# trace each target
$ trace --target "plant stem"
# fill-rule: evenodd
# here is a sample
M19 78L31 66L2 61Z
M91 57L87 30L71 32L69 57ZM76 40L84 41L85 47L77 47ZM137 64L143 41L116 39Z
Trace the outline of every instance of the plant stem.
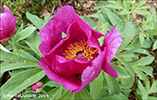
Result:
M20 47L25 49L33 51L32 50L32 49L24 46L17 43L15 43L16 45Z

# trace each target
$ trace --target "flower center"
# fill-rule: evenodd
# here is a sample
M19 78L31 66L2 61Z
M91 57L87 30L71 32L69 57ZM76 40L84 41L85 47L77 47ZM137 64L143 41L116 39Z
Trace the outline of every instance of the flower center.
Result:
M78 42L74 42L74 43L69 45L69 47L67 47L67 48L64 52L63 54L65 58L70 59L80 59L80 58L88 60L94 59L98 54L98 49L91 47L90 47L86 44L88 44L87 40L85 43L85 41L82 41Z

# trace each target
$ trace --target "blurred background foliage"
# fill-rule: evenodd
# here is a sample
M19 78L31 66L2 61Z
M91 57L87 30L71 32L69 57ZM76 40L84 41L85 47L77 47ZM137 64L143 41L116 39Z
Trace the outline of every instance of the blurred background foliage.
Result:
M74 95L69 93L57 84L54 86L58 88L49 88L55 82L48 80L47 76L43 78L42 74L38 77L42 82L46 82L44 84L43 90L47 91L49 94L54 96L57 95L60 99L66 96L80 97L80 94L82 99L87 96L91 97L95 99L102 99L100 98L109 99L127 99L131 100L135 99L144 100L153 100L157 98L157 18L156 14L157 8L155 0L106 0L102 1L98 0L38 0L1 0L3 4L7 5L11 9L14 16L18 19L17 24L18 26L16 35L12 38L13 40L8 42L12 45L5 47L9 50L11 50L16 54L24 55L25 51L40 60L40 54L38 48L39 43L40 45L40 39L36 36L38 36L38 31L47 23L49 19L52 19L57 10L63 5L72 5L80 17L90 23L94 29L104 34L105 35L116 23L117 25L116 29L122 34L123 42L111 64L117 71L119 76L116 80L105 73L101 73L98 78L97 78L86 87L86 89L79 93ZM11 76L17 75L15 73L24 71L20 69L14 70L11 65L10 69L4 68L9 63L3 63L3 72L8 70L12 70L12 72L9 72ZM5 52L3 52L2 58L11 62L17 62L18 59L11 59L7 57L17 57L17 55L11 55ZM22 64L17 67L21 68L23 61L20 61L21 58L19 57L19 63ZM104 37L99 39L100 44L102 45ZM8 88L8 84L4 84L2 88ZM36 58L32 65L36 67ZM33 25L26 26L26 24L31 22ZM30 68L24 69L31 73ZM40 71L36 73L43 73L42 70L38 69ZM19 81L20 86L25 86L25 84L21 85ZM20 75L22 76L24 74L25 76L26 72ZM15 80L14 76L11 80ZM31 77L35 74L33 74L29 76ZM15 88L19 86L16 84ZM21 25L22 22L25 25ZM33 42L36 40L39 42ZM37 28L39 30L34 30ZM27 86L31 85L29 83ZM16 91L17 93L21 91ZM28 92L23 92L26 94ZM33 45L36 43L36 46ZM61 93L63 94L56 94Z
M36 14L34 15L41 16L42 18L42 14L44 16L43 14L47 14L45 13L49 11L47 10L51 10L51 9L57 2L57 0L1 0L1 2L0 6L2 7L2 4L4 4L8 6L12 12L12 13L17 19L17 25L21 25L19 24L23 23L25 24L30 21L26 18L26 12L30 12L32 14ZM3 7L2 9L2 13L4 11ZM48 14L50 14L50 13L46 13Z

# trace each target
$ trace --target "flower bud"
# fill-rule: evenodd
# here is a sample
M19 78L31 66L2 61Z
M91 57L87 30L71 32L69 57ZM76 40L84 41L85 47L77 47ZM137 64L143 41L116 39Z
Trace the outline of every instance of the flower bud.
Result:
M16 29L16 19L12 14L9 8L5 5L3 5L3 7L5 11L4 12L0 12L0 43L3 42L7 41L13 34L13 33Z
M31 89L36 92L41 92L41 88L43 85L43 83L42 82L38 82L36 83L32 85L31 84Z

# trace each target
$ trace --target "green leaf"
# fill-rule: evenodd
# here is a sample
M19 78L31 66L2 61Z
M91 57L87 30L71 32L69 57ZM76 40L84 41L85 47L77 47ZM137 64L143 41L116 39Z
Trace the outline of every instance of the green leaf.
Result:
M29 86L38 81L45 76L45 74L44 70L43 70L40 68L35 68L33 69L27 70L19 73L10 78L1 88L1 93L0 97L2 100L7 99L3 96L4 94L8 94L12 95L6 98L9 99L13 98L11 97L13 96L20 92Z
M123 33L120 33L123 35L121 37L123 38L123 42L119 48L117 52L117 54L125 48L131 41L136 34L136 30L134 26L131 22L127 22L126 24L125 22L125 27Z
M107 1L113 4L113 6L115 6L119 7L119 9L123 9L124 7L121 1L117 0L118 1L113 0L109 0L111 1ZM122 8L120 8L120 7L121 7Z
M141 95L140 94L138 94L140 90L139 89L136 89L136 92L133 92L137 98L138 100L142 100ZM137 93L136 92L137 92Z
M138 6L141 6L147 2L147 0L141 0L143 1L139 1Z
M123 89L125 90L120 90L126 95L124 96L128 96L127 97L131 94L129 93L133 91L130 89Z
M146 15L147 15L151 14L146 10L145 10L137 9L139 10L135 10L134 13Z
M157 49L157 40L156 40L153 45L153 50L152 48L153 51Z
M74 94L69 94L69 91L67 91L67 92L62 95L62 96L57 99L58 100L66 100L64 99L72 100L74 96Z
M147 100L148 99L148 95L146 89L145 89L140 81L141 80L137 80L137 84L138 88L139 89L143 100Z
M14 34L14 38L15 42L17 42L21 40L26 38L31 35L36 28L32 26L28 26L30 27L26 27L26 28L15 35Z
M118 5L115 5L109 4L104 7L115 9L122 9L124 8Z
M10 53L0 50L1 54L1 60L12 62L17 62L30 63L36 63L37 61L38 60L33 60L19 55L13 54L15 53Z
M25 41L30 48L39 56L41 57L42 55L39 50L39 46L41 42L40 37L39 39L38 34L35 30L35 32L27 38L26 37Z
M148 57L143 57L137 61L135 62L129 63L133 66L143 66L151 64L153 62L154 58L153 56L146 56Z
M109 94L104 87L101 89L101 91L97 96L95 99L95 100L99 100L103 98L104 97L109 96Z
M129 14L132 12L125 10L127 9L123 9L120 13L120 15L124 15Z
M137 66L135 67L142 71L151 76L152 78L153 76L153 67L149 66Z
M131 3L127 1L123 1L123 4L127 11L129 11L130 7L130 5Z
M0 49L4 51L9 53L11 51L8 50L0 44Z
M139 38L135 38L137 39L133 39L135 40L130 44L127 46L125 46L127 47L122 49L126 50L129 50L139 48L141 47L140 43Z
M9 71L9 73L11 76L11 77L21 72L32 68L22 68L20 69L15 69L11 71Z
M93 27L97 24L90 18L85 16L80 16L81 18L82 19L86 21L91 24L93 28L95 28Z
M131 12L135 12L137 10L143 8L139 6L141 6L146 3L147 0L143 0L139 1L138 5L136 7L137 8L131 9ZM135 4L133 7L135 7L136 4L136 1Z
M140 7L140 9L147 9L152 7L150 6L144 6Z
M91 95L90 94L85 87L80 93L81 96L83 100L88 100L86 99L93 100L94 100L93 96Z
M128 99L124 94L120 93L119 94L115 94L110 96L105 96L107 97L102 98L102 100L128 100Z
M147 39L145 39L143 45L141 45L141 47L146 48L150 48L152 43L152 41Z
M46 25L48 21L52 18L53 18L53 16L51 17L50 15L46 15L45 17L44 15L44 21Z
M103 7L109 3L102 1L97 2L100 3L94 7L94 9L105 8Z
M107 28L108 26L108 24L104 16L105 16L104 13L101 13L98 20L97 25L98 30L100 33L100 30L102 34L107 35L104 33L107 33L107 29L104 28ZM100 24L102 24L103 28L102 30L100 27ZM106 30L102 32L103 29L105 29Z
M20 26L21 27L17 27L16 34L23 30L23 28L26 26L23 26L23 22Z
M62 86L62 85L55 82L51 80L52 81L48 81L45 85L52 87L58 87Z
M80 91L79 93L75 93L75 95L74 99L77 100L82 100Z
M145 89L148 90L150 86L150 83L148 79L144 73L140 71L137 67L133 67L133 68L135 72L141 80L143 80L145 84Z
M122 20L115 14L108 9L106 7L105 10L109 19L110 19L110 23L111 22L113 26L117 24L116 29L120 30L123 26Z
M104 42L104 38L106 37L100 37L98 40L100 44L100 46L102 46Z
M134 52L134 50L128 50L130 51L125 51L119 54L116 55L119 57L135 57Z
M131 7L131 12L133 12L134 8L135 10L136 4L136 0L134 0L134 2Z
M139 1L139 2L136 9L140 9L138 8L147 2L147 0L146 0L143 0Z
M155 29L155 24L154 26L153 22L148 23L145 27L145 28L142 29L146 32L147 32L151 31ZM150 36L148 36L147 39L150 39L148 37ZM148 35L149 33L145 34ZM152 33L151 35L153 35Z
M103 84L103 73L101 72L97 78L92 82L90 82L90 94L95 98L100 92L102 88Z
M153 79L153 82L151 87L148 91L148 94L155 93L157 93L157 80Z
M148 100L157 100L157 97L152 96L148 96Z
M55 98L52 99L51 97L52 100L54 99L58 99L61 95L62 96L65 90L62 86L61 86L57 92Z
M119 94L120 92L120 87L118 83L115 78L112 77L107 74L105 74L105 75L107 82L108 86L108 90L110 94L110 95L115 94Z
M32 63L18 62L11 63L9 62L4 62L0 64L1 68L1 72L0 73L4 73L3 72L16 69L25 68L39 67L37 63Z
M67 36L67 34L63 32L62 33L62 38L68 37Z
M26 17L39 29L41 29L43 26L43 20L38 17L38 16L30 14L29 12L26 12Z
M18 97L21 97L20 100L34 100L32 99L41 100L37 97L40 95L31 90L26 90L22 95L20 94L15 95ZM40 91L40 93L41 93L41 92ZM31 97L33 98L30 98Z
M134 52L143 54L150 55L150 54L147 50L139 48L135 48L134 51Z
M148 26L146 25L151 22L153 18L153 16L151 15L149 15L146 17L146 21L143 21L142 25L142 29Z
M131 88L134 82L135 74L133 69L127 62L120 58L116 57L121 63L122 61L122 63L125 67L131 76L129 84L127 84L128 88Z
M139 36L139 39L142 46L144 42L144 33L142 31Z
M96 26L97 30L98 31L105 35L108 33L106 32L110 29L108 29L109 25L104 16L105 16L104 13L101 13L99 17L99 19ZM102 38L101 36L98 40L100 44L101 47L104 42L104 37L105 39L104 35Z
M100 14L100 11L97 12L87 16L88 17L90 17L99 18Z
M120 78L127 78L132 77L127 73L126 72L127 70L123 67L115 65L116 64L110 63L111 67L112 65L117 72L118 74L119 79Z
M62 95L62 93L63 87L57 87L55 88L54 88L48 92L49 97L46 99L54 100L52 99L56 99Z
M21 56L23 56L30 59L38 61L35 57L27 52L23 51L25 50L17 49L17 53Z

